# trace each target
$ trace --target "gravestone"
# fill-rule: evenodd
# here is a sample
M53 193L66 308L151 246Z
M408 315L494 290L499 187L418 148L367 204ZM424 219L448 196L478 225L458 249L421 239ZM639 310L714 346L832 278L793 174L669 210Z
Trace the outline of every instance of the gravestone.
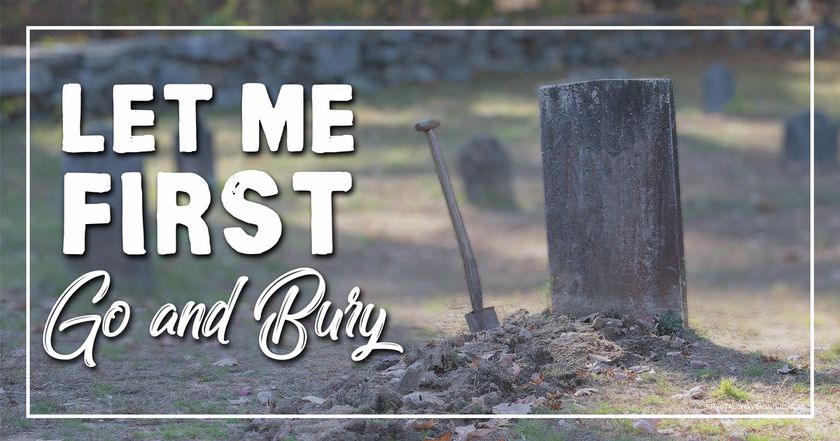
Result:
M177 170L180 172L190 172L198 174L206 180L212 192L216 189L215 170L215 158L212 133L199 115L196 120L196 134L197 138L196 150L192 152L179 152L179 136L177 128L174 137L174 148Z
M117 154L112 151L112 128L110 124L98 122L86 126L83 133L104 135L105 141L105 151L96 153L62 153L62 193L64 172L77 172L109 173L111 179L111 191L102 194L92 193L87 194L87 204L109 203L112 221L106 225L88 225L86 232L86 246L84 255L64 255L70 268L77 276L92 270L103 269L111 273L113 284L119 283L118 278L128 279L134 284L147 285L151 283L151 267L148 255L130 256L122 252L122 195L121 174L127 172L143 172L143 160L139 154ZM145 239L148 244L148 221L144 219Z
M729 69L721 62L716 62L709 67L705 72L703 78L704 110L709 113L719 113L723 111L734 95L734 82L733 75Z
M810 111L807 110L787 120L785 124L785 133L783 155L785 160L795 162L810 163ZM837 164L838 154L838 127L823 113L815 110L814 117L814 159L815 165L828 166Z
M545 86L539 89L541 136L552 305L554 313L582 316L605 311L617 311L634 317L649 318L670 310L686 321L686 288L673 93L669 79L603 80Z
M502 145L495 138L484 136L478 136L470 140L460 151L458 163L458 170L464 184L468 200L477 206L494 209L510 209L515 208L512 185L511 159Z

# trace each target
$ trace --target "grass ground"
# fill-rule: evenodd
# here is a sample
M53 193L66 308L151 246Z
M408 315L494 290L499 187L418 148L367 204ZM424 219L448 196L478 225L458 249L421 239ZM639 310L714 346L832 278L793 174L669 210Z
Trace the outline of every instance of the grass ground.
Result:
M561 80L564 72L543 75L483 76L469 83L393 88L369 94L357 92L355 101L357 153L337 158L316 158L310 154L244 155L239 152L239 123L235 112L219 111L209 114L216 139L219 178L247 168L267 169L278 182L282 194L271 203L285 222L281 245L262 260L242 258L216 239L212 261L183 254L171 259L153 258L155 285L146 291L115 283L113 298L130 298L136 323L146 323L161 302L226 299L239 273L251 276L249 299L279 273L308 264L323 271L336 301L357 284L364 297L389 311L389 339L406 343L461 332L467 303L456 245L424 139L411 128L415 119L432 115L444 121L439 133L451 168L455 165L456 149L475 133L491 133L508 147L514 162L514 185L519 209L513 212L489 212L465 205L464 214L477 255L488 302L504 316L522 307L535 312L548 307L545 238L535 85ZM781 163L779 157L783 119L808 105L808 62L774 53L725 54L691 53L626 66L635 76L671 76L675 84L691 327L711 348L708 368L666 371L632 386L608 382L597 385L600 392L578 400L566 410L583 413L752 413L753 409L809 405L807 375L785 378L775 372L788 356L808 357L808 224L808 171ZM213 344L151 340L140 324L118 341L100 341L97 370L50 361L40 348L40 327L56 296L74 276L56 256L61 229L58 193L60 128L56 123L33 125L33 282L32 411L36 413L149 412L170 413L257 413L263 410L255 398L242 405L231 404L242 388L271 390L278 402L320 392L324 380L348 369L367 369L348 361L353 344L315 341L299 361L282 365L261 356L255 342L258 327L245 307L239 308L227 350ZM2 232L0 355L2 398L0 432L3 436L64 438L217 439L266 436L247 421L44 421L23 419L24 239L23 195L24 127L20 124L3 129ZM840 201L840 170L819 169L816 182L816 244L817 420L666 420L658 427L680 438L811 439L836 439L838 426L828 415L840 413L838 386L840 347ZM354 193L335 199L337 252L330 260L309 257L309 200L290 191L293 171L349 169L354 175ZM628 420L561 422L521 421L514 428L521 439L643 439ZM701 69L720 56L736 70L737 96L727 113L713 117L699 111ZM817 72L818 106L840 118L840 61L821 60ZM145 162L146 175L174 168L171 134L177 122L173 114L159 114L155 130L162 151ZM721 392L697 403L672 398L697 383ZM232 221L217 205L209 215L215 238ZM234 355L240 365L220 368L213 362ZM149 178L148 201L154 201L154 184ZM79 304L78 311L91 312L91 305Z

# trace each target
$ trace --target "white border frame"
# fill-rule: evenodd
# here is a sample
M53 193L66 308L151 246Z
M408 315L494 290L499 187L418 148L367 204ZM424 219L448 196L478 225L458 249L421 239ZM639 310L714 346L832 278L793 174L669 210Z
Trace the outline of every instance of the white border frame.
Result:
M276 419L483 419L633 419L644 418L679 419L813 419L815 415L815 381L814 280L815 269L814 254L814 49L814 26L485 26L26 26L26 419ZM30 133L30 36L32 31L60 30L321 30L533 30L694 30L797 30L810 32L810 229L810 414L502 414L306 414L302 415L292 414L35 414L31 413L30 327Z

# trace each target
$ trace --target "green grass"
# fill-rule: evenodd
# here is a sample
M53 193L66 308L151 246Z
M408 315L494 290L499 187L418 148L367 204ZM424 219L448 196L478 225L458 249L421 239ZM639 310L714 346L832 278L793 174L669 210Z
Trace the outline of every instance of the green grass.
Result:
M229 438L229 430L219 422L197 421L187 423L164 427L157 434L162 440L177 440L186 439L207 440L214 439L223 440Z
M707 421L699 421L691 426L691 430L696 433L700 434L704 436L713 436L720 435L724 433L724 429L719 422Z
M717 387L711 392L712 398L741 401L748 401L752 398L749 393L738 387L734 379L732 378L722 378Z
M654 406L661 406L665 404L666 402L665 398L655 395L652 395L645 397L642 401L643 404Z
M544 370L543 375L545 379L556 379L564 377L568 372L567 368L561 367L554 367Z
M221 401L210 401L206 400L177 400L174 404L176 408L184 413L207 414L225 413L228 408Z
M678 389L670 379L660 376L656 378L655 389L658 395L663 396L671 396L677 393Z
M797 420L791 419L754 419L750 420L741 420L739 425L752 430L756 430L777 429L786 427L797 424Z
M0 407L0 439L5 434L15 433L21 431L30 429L32 426L31 422L37 420L31 420L23 418L14 410L9 407L4 405L5 406Z
M519 439L538 441L560 441L568 439L565 434L558 433L555 429L551 428L547 423L541 420L524 420L517 423L513 430L516 435L519 435ZM518 439L515 435L513 439Z
M750 434L745 437L745 441L780 441L785 440L788 438L771 437L771 436L755 434Z
M33 400L31 403L31 414L44 414L61 413L61 407L56 403L52 401L48 400L37 401Z
M632 420L624 419L620 420L606 420L591 424L596 427L581 428L569 420L560 427L555 423L539 420L520 420L512 429L512 435L509 439L519 441L560 441L582 439L592 439L591 434L598 433L598 439L607 439L613 441L630 441L651 439L647 436L642 436L634 429Z
M719 377L719 373L716 369L710 368L703 368L694 370L694 376L699 379L705 380Z
M613 414L621 412L621 409L615 406L605 403L603 403L598 405L591 411L595 414Z
M840 361L840 342L836 342L828 348L818 353L817 357L820 362L827 363L834 363Z
M778 363L770 363L766 364L760 363L751 363L744 367L743 372L744 375L752 377L761 377L766 375L774 371L777 367Z
M119 390L117 387L111 384L97 381L92 386L92 390L93 394L99 397L105 397L111 395L115 395Z

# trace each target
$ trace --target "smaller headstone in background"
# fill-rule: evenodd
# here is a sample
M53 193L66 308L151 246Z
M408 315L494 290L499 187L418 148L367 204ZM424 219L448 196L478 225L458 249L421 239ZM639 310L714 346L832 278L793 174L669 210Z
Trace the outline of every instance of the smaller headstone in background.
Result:
M721 113L734 96L734 80L732 72L722 62L715 62L705 72L703 78L703 90L704 110L709 113Z
M495 209L513 209L516 205L513 197L511 160L504 148L496 139L486 136L477 136L472 139L461 149L458 161L458 169L466 190L468 201L480 207Z
M111 178L111 191L102 194L90 193L87 197L87 204L106 203L110 206L111 222L106 225L88 225L86 232L86 246L84 255L64 255L69 267L78 275L94 270L105 270L112 274L112 279L123 278L130 280L132 285L140 284L147 285L151 283L151 265L148 255L130 256L123 253L122 242L122 203L123 199L121 180L122 174L128 172L143 172L143 160L141 154L117 154L112 151L112 125L100 122L96 122L86 126L83 133L103 135L105 139L105 151L96 153L62 153L61 176L63 193L63 179L66 172L108 173ZM145 238L148 244L148 221L144 220Z
M624 67L618 66L597 66L593 67L583 67L571 70L563 80L563 82L576 82L593 80L616 79L631 79L632 75Z
M784 147L783 153L785 161L809 163L810 158L810 111L806 110L787 120L785 124ZM838 126L825 114L819 111L814 112L814 161L816 165L828 166L837 164L838 154Z
M216 187L215 170L215 157L212 134L202 118L199 115L196 120L196 132L197 140L196 151L192 152L180 152L179 147L179 135L176 128L175 137L174 152L176 159L176 167L179 172L191 172L199 175L205 179L213 192Z

